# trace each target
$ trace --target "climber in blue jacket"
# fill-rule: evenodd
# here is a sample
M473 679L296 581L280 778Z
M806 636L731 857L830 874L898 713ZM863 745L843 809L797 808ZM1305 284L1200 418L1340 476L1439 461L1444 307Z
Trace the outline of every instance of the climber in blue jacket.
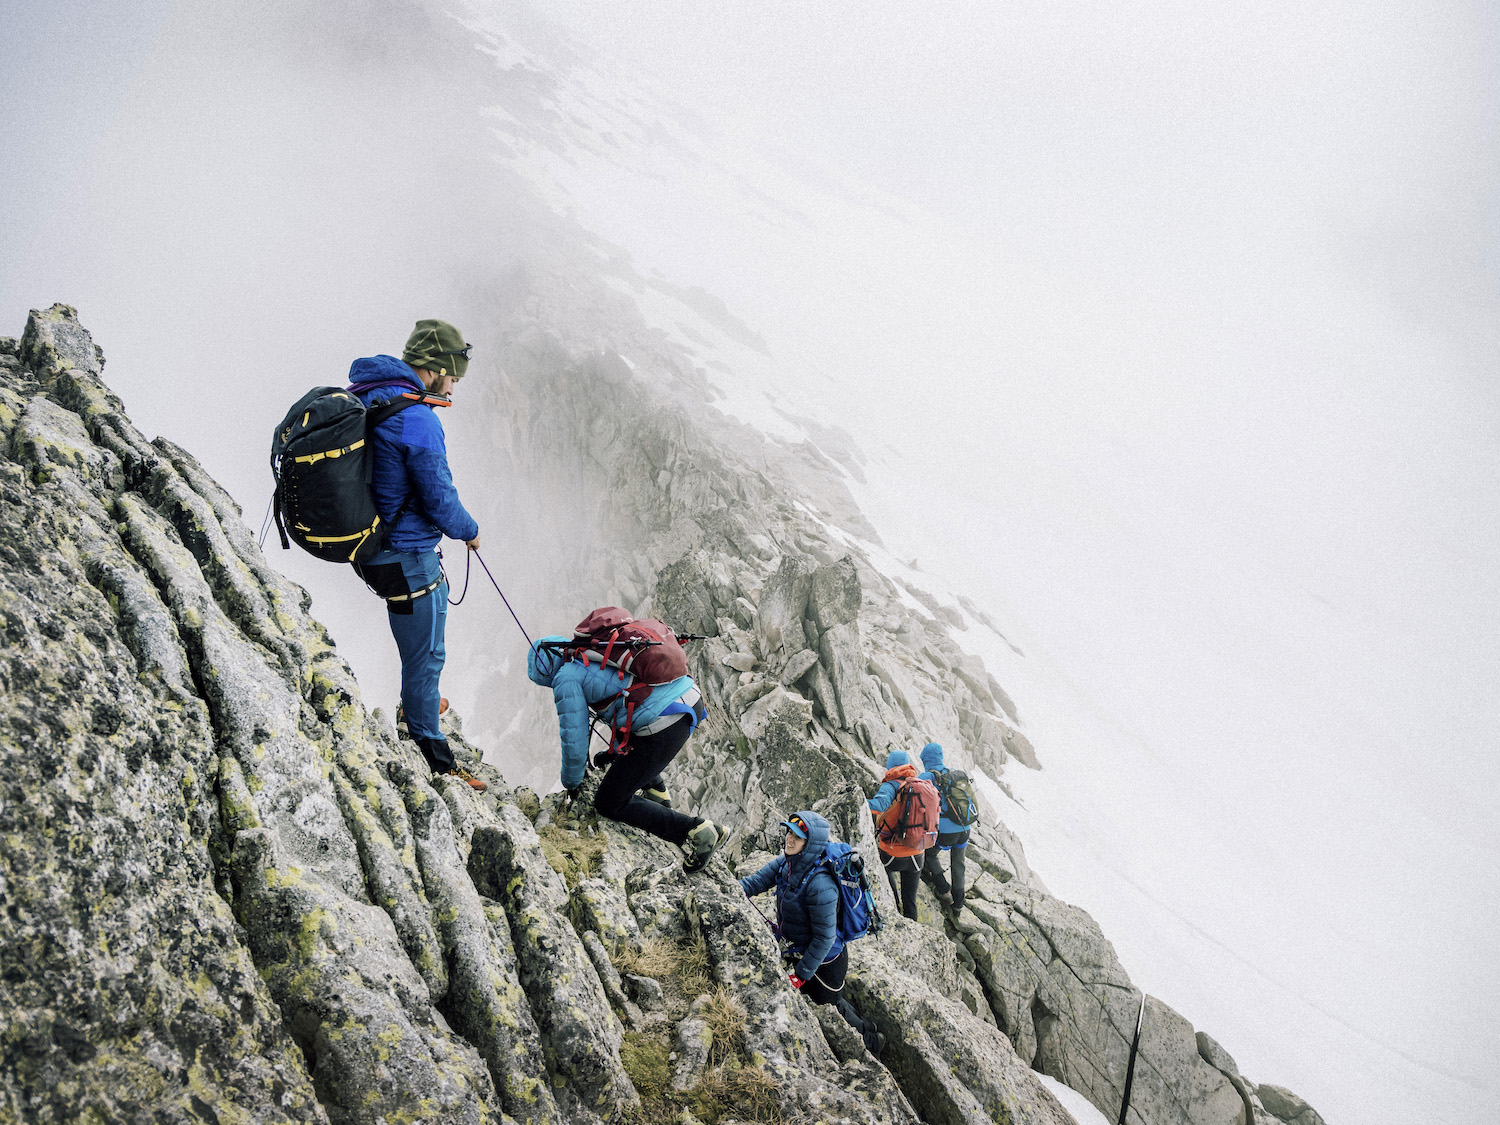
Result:
M349 389L369 408L410 393L423 399L384 421L373 430L371 492L386 531L385 549L353 568L375 593L386 600L389 623L401 657L401 703L397 720L419 747L433 773L455 775L482 792L486 784L457 765L438 721L446 707L438 686L444 661L447 588L436 547L444 535L465 542L469 550L480 549L479 525L460 502L448 465L443 428L432 405L446 406L458 381L467 371L469 346L456 328L444 320L418 320L400 359L386 355L358 359L351 365Z
M814 1003L835 1005L842 1016L861 1035L872 1054L879 1055L885 1040L872 1021L866 1021L842 994L848 967L848 948L838 939L837 926L840 893L830 866L822 861L831 835L828 820L814 812L802 809L780 824L785 829L784 852L739 883L748 897L753 897L775 887L778 922L774 930L784 946L783 957L794 965L788 979Z
M658 686L629 713L630 733L627 754L612 754L593 803L598 814L635 827L684 848L686 871L701 870L728 834L710 820L674 811L663 773L706 714L700 693L691 677L686 675ZM552 645L565 646L569 638L549 635L532 646L528 655L528 678L553 692L562 747L561 782L572 800L579 796L589 762L589 741L594 718L617 730L627 719L624 692L634 681L630 675L573 659Z
M932 884L940 902L954 917L963 910L965 889L965 858L970 832L969 828L950 819L947 805L945 801L941 807L937 840L926 852L923 865L923 873ZM935 774L945 770L942 745L930 741L922 750L920 756L926 772L920 773L919 778L937 783ZM951 887L948 879L944 878L941 865L941 854L944 850L950 852Z

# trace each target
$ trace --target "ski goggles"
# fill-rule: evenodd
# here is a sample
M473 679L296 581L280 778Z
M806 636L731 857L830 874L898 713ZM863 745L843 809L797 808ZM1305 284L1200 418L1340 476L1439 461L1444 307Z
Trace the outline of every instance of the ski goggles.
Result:
M809 830L805 821L799 816L794 816L781 822L781 826L785 827L791 833L804 840L809 838Z

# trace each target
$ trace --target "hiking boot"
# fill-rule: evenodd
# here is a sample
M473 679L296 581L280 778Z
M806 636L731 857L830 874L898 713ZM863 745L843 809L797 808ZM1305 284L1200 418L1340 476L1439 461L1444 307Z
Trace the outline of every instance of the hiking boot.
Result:
M457 778L467 783L470 787L479 792L487 791L487 783L477 777L461 766L455 766L454 768L435 776L448 776Z
M712 820L704 819L690 831L684 847L687 857L684 862L684 871L695 872L705 867L714 853L728 835L726 830L713 824Z
M886 1043L886 1036L877 1030L868 1027L861 1034L866 1048L872 1056L879 1057Z
M398 704L395 721L395 727L399 737L410 738L402 705ZM438 712L440 716L446 713L449 708L449 700L445 697L440 697Z
M644 788L639 791L639 795L644 799L658 804L668 809L672 808L671 796L668 787L664 784L659 788Z
M955 913L955 906L953 897L951 893L947 891L941 891L936 893L937 898L942 907L945 912L951 914Z

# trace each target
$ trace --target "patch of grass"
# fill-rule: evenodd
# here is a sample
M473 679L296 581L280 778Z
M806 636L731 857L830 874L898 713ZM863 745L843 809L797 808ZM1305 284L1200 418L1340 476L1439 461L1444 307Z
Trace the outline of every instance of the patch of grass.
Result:
M689 1001L709 992L712 986L711 969L706 946L700 937L681 944L659 939L650 939L638 950L621 946L610 955L613 963L620 972L649 977L660 982L671 998Z
M555 825L548 825L538 830L542 851L549 865L563 877L570 888L575 888L581 878L596 873L602 865L602 857L606 846L603 835L582 836Z
M713 1036L710 1060L715 1064L742 1055L745 1041L744 1036L747 1013L741 1001L725 986L721 985L702 1010L702 1016Z
M782 1125L785 1119L779 1101L780 1086L774 1077L762 1067L732 1061L708 1071L698 1085L677 1098L706 1125L716 1125L723 1118L774 1125Z
M710 973L711 968L706 947L703 938L699 937L680 947L676 976L676 984L684 997L691 999L708 992L712 984Z
M619 971L652 978L663 982L675 972L679 958L678 947L672 943L658 939L649 939L637 950L624 945L611 954L612 962Z
M621 1064L641 1097L643 1106L662 1104L668 1093L671 1079L671 1071L668 1045L660 1040L636 1031L626 1032L620 1051Z

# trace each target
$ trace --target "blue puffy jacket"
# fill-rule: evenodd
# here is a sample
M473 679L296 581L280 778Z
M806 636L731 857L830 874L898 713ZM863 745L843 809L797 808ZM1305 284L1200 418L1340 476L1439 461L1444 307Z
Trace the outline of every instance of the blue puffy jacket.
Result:
M558 652L533 646L528 653L528 676L532 682L552 689L558 715L562 750L561 782L566 789L581 784L587 767L591 719L594 715L615 727L624 721L624 700L616 699L601 711L593 712L591 708L617 696L635 681L628 673L622 681L617 671L568 659ZM675 710L686 715L688 720L695 728L698 717L693 709L678 701L696 686L690 676L682 676L666 684L656 686L648 697L637 705L632 715L632 730L640 730ZM541 641L562 641L570 638L550 636Z
M927 771L920 774L918 778L932 781L936 784L935 772L944 769L943 750L940 744L929 742L921 752L921 760ZM969 827L955 823L946 815L947 807L944 802L939 822L939 834L944 835L969 832Z
M747 896L753 897L775 886L780 935L793 951L801 954L794 971L803 982L811 979L820 965L840 954L844 946L837 936L838 884L823 861L830 834L828 821L816 812L802 810L795 813L808 825L809 835L804 850L791 858L781 854L751 875L739 881ZM795 893L805 878L806 884L799 895Z
M371 445L374 461L371 488L377 510L387 523L400 511L400 518L388 533L387 544L397 551L420 552L433 549L443 536L467 542L479 534L478 524L461 504L448 465L443 427L431 406L412 405L376 427ZM411 367L395 357L383 355L358 359L350 366L350 389L369 409L409 391L423 392L425 388Z

